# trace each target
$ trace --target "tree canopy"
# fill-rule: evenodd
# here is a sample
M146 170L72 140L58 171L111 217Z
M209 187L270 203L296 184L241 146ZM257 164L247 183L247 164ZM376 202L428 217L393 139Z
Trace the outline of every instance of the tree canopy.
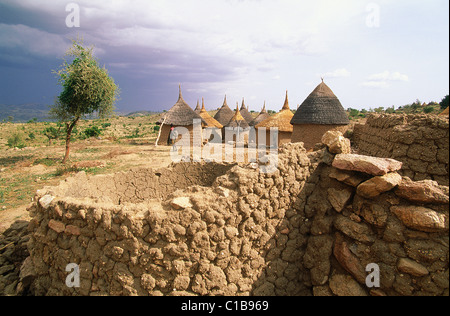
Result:
M63 89L60 95L56 98L55 103L51 108L50 115L54 118L66 124L66 153L63 162L67 160L69 154L70 138L72 130L80 119L87 115L96 113L101 118L109 116L113 113L115 103L119 95L119 90L113 79L109 76L105 67L101 67L93 55L93 47L87 48L83 46L83 41L78 39L73 41L72 47L66 53L64 57L64 62L59 70L54 71L58 77L58 82Z

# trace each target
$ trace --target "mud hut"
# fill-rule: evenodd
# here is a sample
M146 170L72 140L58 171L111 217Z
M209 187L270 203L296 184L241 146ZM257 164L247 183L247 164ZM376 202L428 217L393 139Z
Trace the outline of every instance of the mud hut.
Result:
M257 117L248 125L253 126L255 126L262 122L263 121L269 118L271 116L267 113L266 109L266 105L264 101L264 105L261 111Z
M231 110L227 104L227 101L226 96L225 94L224 102L222 106L216 114L215 113L214 119L219 122L222 126L226 126L234 116L234 112Z
M236 111L235 113L227 125L223 129L222 135L224 135L224 142L228 141L241 142L248 143L249 135L249 125L240 112L238 102L236 105ZM227 135L233 134L232 137L233 138L227 139Z
M250 112L249 112L247 107L245 105L244 98L242 101L242 105L240 111L240 113L247 123L248 124L250 124L254 119L254 118Z
M281 110L275 115L270 117L256 125L257 133L259 133L259 128L266 128L266 144L272 146L274 145L274 140L271 140L270 135L270 128L278 128L278 147L284 144L291 142L291 139L293 131L293 125L291 124L291 120L294 115L290 109L289 104L288 97L288 93L286 90L286 96L284 104Z
M207 112L205 107L204 98L202 98L202 106L199 112L198 113L202 119L206 122L206 124L203 128L203 139L205 140L220 139L222 138L222 131L223 125L221 124L216 120Z
M313 148L315 144L320 142L323 135L330 130L338 130L344 133L348 129L349 119L342 105L331 89L324 83L322 78L322 81L313 91L300 106L291 121L293 127L292 142L303 142L306 149L308 150Z
M207 124L203 118L200 115L196 113L192 109L183 99L180 85L179 90L179 97L177 103L167 112L163 114L157 124L161 125L160 130L161 130L157 144L160 145L167 145L170 134L171 127L183 127L187 128L190 134L191 145L195 144L193 143L194 132L196 132L201 138L202 132L202 126L206 126ZM194 131L194 124L194 120L200 120L201 124L197 126L199 129L198 131ZM183 136L180 134L178 140ZM200 144L202 141L200 139Z

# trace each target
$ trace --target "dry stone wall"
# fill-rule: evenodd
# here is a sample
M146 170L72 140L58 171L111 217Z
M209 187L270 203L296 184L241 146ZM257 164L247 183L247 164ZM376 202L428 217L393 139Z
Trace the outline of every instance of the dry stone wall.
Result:
M300 296L318 295L449 295L448 187L433 181L414 181L399 175L403 163L396 160L349 154L348 140L339 134L323 136L329 146L308 154L301 143L284 145L279 151L278 170L271 174L262 173L255 164L215 167L209 164L174 166L168 172L177 171L176 182L183 178L200 179L205 172L213 172L204 182L169 183L163 188L174 188L170 192L133 198L122 192L145 192L147 185L165 171L146 169L104 177L90 177L80 174L57 187L47 188L38 192L35 203L29 209L32 220L29 225L30 237L28 248L30 255L22 267L30 292L36 295L292 295ZM66 287L67 266L72 262L80 268L80 287ZM380 284L375 287L367 287L367 267L374 264L379 268ZM124 200L116 198L113 193L114 184L119 196L129 196ZM139 183L136 178L150 179ZM106 196L99 199L97 193Z
M449 185L449 120L448 116L425 115L383 115L373 114L368 117L367 122L363 125L356 125L353 134L354 143L357 147L360 154L381 157L393 158L403 162L402 174L418 181L427 179L434 180L443 185Z

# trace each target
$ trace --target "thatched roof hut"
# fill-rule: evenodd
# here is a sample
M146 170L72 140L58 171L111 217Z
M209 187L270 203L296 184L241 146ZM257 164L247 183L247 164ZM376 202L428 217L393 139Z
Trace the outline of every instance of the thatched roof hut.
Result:
M190 106L185 102L182 96L181 90L181 86L179 86L179 97L177 102L170 110L163 114L157 124L161 125L160 133L158 137L157 144L160 145L169 144L170 135L171 131L171 127L186 127L190 134L190 139L191 145L194 144L194 129L201 137L201 128L200 126L196 127L194 125L194 120L201 120L201 126L207 126L207 122L198 114L194 112ZM179 135L179 140L183 136Z
M266 108L265 102L264 101L264 105L261 111L257 117L248 125L253 126L255 126L262 122L263 121L270 117L271 116L267 113Z
M291 142L303 142L306 149L309 150L313 148L315 144L320 143L323 135L330 130L337 130L343 133L348 129L349 119L342 105L331 89L324 83L322 78L322 83L319 84L300 106L290 122L294 127Z
M221 107L214 117L214 119L224 126L227 126L230 121L233 117L234 116L234 112L231 110L227 104L226 94L225 96L223 106Z
M291 124L295 125L307 124L330 125L346 125L350 123L346 112L338 99L333 92L323 81L321 82L300 106L292 119Z
M293 129L293 125L291 124L291 120L294 115L290 109L289 104L288 97L288 93L286 90L286 96L284 104L280 112L272 116L261 122L255 126L259 132L258 128L266 128L266 145L274 145L272 140L270 138L270 128L278 128L278 146L281 146L282 144L289 143L291 140Z
M288 132L293 133L293 125L291 124L291 120L294 115L290 109L288 99L288 93L286 90L286 95L285 102L280 112L268 118L260 123L256 125L256 128L264 127L268 129L269 128L274 127L278 128L279 132Z
M199 114L203 119L206 123L206 128L219 128L219 129L223 128L223 125L221 124L210 115L206 110L204 102L204 100L202 97L202 107L199 112Z
M254 119L254 118L251 113L249 113L248 109L245 105L244 98L242 101L242 105L240 111L240 113L247 123L250 124Z
M237 103L236 111L235 113L228 124L227 123L226 127L239 127L243 129L245 129L249 127L249 125L245 119L242 115L238 105Z
M158 122L160 124L170 125L177 126L188 126L193 125L193 119L199 119L202 121L202 125L206 125L206 123L199 114L195 113L195 112L183 99L181 91L181 87L179 85L179 97L177 102L170 110L163 114Z

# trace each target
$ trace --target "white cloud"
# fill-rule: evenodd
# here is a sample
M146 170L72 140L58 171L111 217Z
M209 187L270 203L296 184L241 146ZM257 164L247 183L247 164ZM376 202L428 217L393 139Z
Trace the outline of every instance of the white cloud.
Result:
M384 72L376 74L374 74L368 77L368 80L371 81L409 81L409 77L407 75L396 72L391 73L390 71L384 71Z
M410 81L408 75L397 72L383 71L385 72L370 75L365 82L364 81L361 85L366 87L383 88L387 88L391 85L388 83L395 82L406 82Z
M321 76L325 78L337 78L348 77L352 74L345 68L340 68L330 72L328 72L322 75Z

